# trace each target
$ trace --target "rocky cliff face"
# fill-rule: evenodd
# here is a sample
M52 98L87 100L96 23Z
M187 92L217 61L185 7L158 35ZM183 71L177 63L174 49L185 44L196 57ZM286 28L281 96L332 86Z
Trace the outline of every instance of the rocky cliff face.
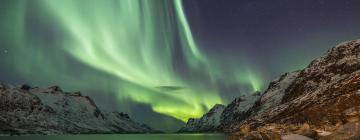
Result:
M268 89L251 109L251 115L238 125L234 126L228 126L226 131L232 132L241 137L246 137L255 132L254 136L262 137L259 133L269 137L274 136L274 131L278 134L296 133L317 139L333 139L337 137L343 137L347 139L360 138L359 124L360 113L360 40L353 41L342 43L328 51L326 55L311 62L309 66L301 71L287 74L285 82L279 86L275 86L274 82L271 83ZM341 131L346 129L351 131L349 133Z
M47 134L90 133L138 133L153 132L153 130L144 124L137 123L131 120L127 114L116 112L111 112L105 113L99 110L99 109L91 98L87 96L83 96L80 92L65 92L60 89L60 87L55 86L48 88L32 88L28 85L16 86L0 84L0 134Z
M196 119L194 118L190 118L185 126L179 130L179 132L183 133L190 132L188 133L195 132L211 132L216 130L214 129L220 125L220 117L225 107L225 106L220 104L216 104L216 105L200 118Z

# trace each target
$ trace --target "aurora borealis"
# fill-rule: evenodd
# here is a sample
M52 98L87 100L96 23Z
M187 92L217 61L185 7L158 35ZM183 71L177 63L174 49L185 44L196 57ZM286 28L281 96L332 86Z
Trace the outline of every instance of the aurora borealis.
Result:
M138 1L130 0L128 1L120 1L92 2L86 5L83 11L77 13L78 7L73 5L80 5L86 1L64 1L60 6L56 1L44 2L54 10L55 16L58 16L60 25L67 32L69 37L62 45L67 53L79 61L93 68L111 75L119 79L118 88L115 92L120 93L116 95L119 100L130 100L151 105L154 111L174 117L183 121L190 117L200 116L204 110L200 105L205 105L208 109L214 103L221 103L221 99L217 97L215 93L204 99L203 94L213 92L200 87L193 87L173 71L172 60L175 43L174 31L178 32L181 49L185 56L184 65L189 65L191 70L204 63L203 59L193 39L182 9L181 1L174 1L174 3L161 3L145 1ZM156 88L154 88L160 86L165 86L188 87L176 93L166 93ZM190 96L194 96L193 100L185 98ZM162 102L154 102L160 98ZM114 5L112 10L108 5ZM174 13L162 14L168 11ZM187 110L193 110L191 113ZM171 18L175 16L179 18Z
M227 0L223 2L212 0L68 0L2 0L0 7L0 72L1 82L18 84L23 83L39 86L58 85L69 91L79 90L90 95L105 108L117 108L143 121L156 120L150 124L160 123L159 127L170 129L192 117L199 117L217 103L226 104L239 95L265 90L268 82L282 73L303 68L314 58L319 56L332 45L340 40L348 40L359 37L360 19L355 17L360 15L360 10L354 8L360 3L354 0L331 2L319 0L315 2L308 0L297 5L299 8L287 13L283 11L294 6L288 2L275 1L269 2ZM173 118L166 121L159 119L159 115L166 118ZM342 20L331 22L335 17ZM337 5L348 9L337 8Z

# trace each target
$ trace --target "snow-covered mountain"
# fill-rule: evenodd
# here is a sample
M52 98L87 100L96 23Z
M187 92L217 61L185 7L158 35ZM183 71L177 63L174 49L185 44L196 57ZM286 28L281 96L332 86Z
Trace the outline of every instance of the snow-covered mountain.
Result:
M299 71L295 71L295 72L286 73L277 78L271 82L270 83L268 87L265 91L257 101L255 105L254 103L253 105L249 111L249 114L254 118L255 118L260 121L262 117L267 116L272 112L267 111L279 105L280 105L283 98L286 93L286 90L293 82L298 76L300 72Z
M239 97L234 100L228 105L226 107L221 116L221 125L218 129L222 130L230 127L235 127L244 120L251 116L258 117L266 114L268 109L280 104L283 96L285 95L285 91L291 84L298 75L299 73L297 70L296 72L286 73L277 78L270 83L267 89L264 93L255 93L248 95Z
M358 126L360 125L360 40L356 40L342 43L331 49L323 56L311 62L309 66L300 71L285 74L278 80L271 83L266 91L252 108L249 117L243 120L240 124L233 126L228 126L223 130L234 133L236 139L250 137L255 137L260 139L264 136L269 137L275 137L280 134L282 135L294 133L307 136L316 139L358 139L360 136L360 130Z
M209 132L214 131L216 127L218 127L220 124L220 117L225 107L225 106L220 104L216 104L216 105L200 118L196 119L192 118L190 118L185 126L178 131L182 133L191 132Z
M185 126L178 131L180 132L214 132L221 131L222 127L225 126L232 124L235 124L246 118L249 114L248 115L248 110L252 107L255 102L260 96L260 95L257 91L256 93L249 95L243 95L239 97L234 100L228 105L226 106L218 104L216 105L200 118L190 118Z
M356 40L342 43L331 49L323 56L313 61L303 70L287 73L272 81L265 92L261 94L249 95L236 98L233 102L226 106L220 116L220 125L217 127L208 127L205 132L211 131L225 131L233 134L232 139L278 139L296 136L302 137L304 136L316 139L356 139L360 138L360 131L359 127L360 123L360 40ZM191 119L185 127L192 132L204 132L194 128L201 128L205 123L199 123L201 119Z
M91 98L87 96L83 96L80 92L63 92L60 87L56 86L45 88L31 87L27 85L16 86L0 84L0 134L47 134L90 133L138 133L155 132L151 128L143 124L132 121L127 114L119 112L103 112L99 109Z
M255 103L259 98L261 93L257 92L256 93L247 95L244 95L239 97L234 100L229 104L226 107L222 113L220 119L221 117L221 127L231 125L236 124L247 118L250 114L249 109L251 109Z

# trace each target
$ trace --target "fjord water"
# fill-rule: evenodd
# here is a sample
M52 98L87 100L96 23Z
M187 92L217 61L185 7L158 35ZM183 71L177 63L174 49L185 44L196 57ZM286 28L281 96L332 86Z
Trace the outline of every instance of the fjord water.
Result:
M93 135L68 135L46 136L18 136L4 137L0 137L0 139L13 140L226 140L226 135L220 134L95 134Z

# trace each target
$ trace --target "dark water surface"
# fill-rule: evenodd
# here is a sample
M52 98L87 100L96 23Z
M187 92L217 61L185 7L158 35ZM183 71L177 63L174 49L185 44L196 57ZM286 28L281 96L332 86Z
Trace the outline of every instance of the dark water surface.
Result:
M226 140L227 136L226 136L222 134L105 134L99 135L96 134L92 135L70 135L48 136L6 136L0 137L0 140Z

